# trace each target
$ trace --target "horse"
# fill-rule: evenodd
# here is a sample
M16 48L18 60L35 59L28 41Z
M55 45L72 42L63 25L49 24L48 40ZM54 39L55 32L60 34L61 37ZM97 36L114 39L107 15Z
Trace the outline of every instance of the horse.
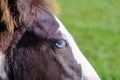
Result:
M48 1L50 0L0 0L0 80L100 80L100 79L96 72L91 65L80 51L71 35L64 26L60 20L59 20L55 14L55 8L57 8L53 5L57 5L56 1L54 0Z

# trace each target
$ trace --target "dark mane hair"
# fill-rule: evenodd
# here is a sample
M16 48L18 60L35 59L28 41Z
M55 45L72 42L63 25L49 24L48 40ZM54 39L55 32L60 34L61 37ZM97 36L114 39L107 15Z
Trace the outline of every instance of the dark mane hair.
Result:
M0 19L6 26L6 27L9 32L14 32L15 27L18 27L18 25L22 24L27 26L31 24L35 21L36 18L38 13L37 14L38 8L39 7L49 11L54 14L55 13L57 12L58 8L58 6L55 0L23 0L25 1L19 0L0 0Z

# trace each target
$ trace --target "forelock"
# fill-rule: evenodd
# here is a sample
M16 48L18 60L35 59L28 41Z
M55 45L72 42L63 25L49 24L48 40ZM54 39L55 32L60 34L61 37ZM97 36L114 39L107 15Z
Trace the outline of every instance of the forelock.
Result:
M10 32L14 32L15 27L17 27L22 24L22 25L24 24L26 26L31 24L36 20L38 13L38 9L41 8L42 8L52 13L53 14L55 14L58 9L58 7L56 6L58 6L55 0L0 0L0 15L1 13L0 19L6 26L7 30Z

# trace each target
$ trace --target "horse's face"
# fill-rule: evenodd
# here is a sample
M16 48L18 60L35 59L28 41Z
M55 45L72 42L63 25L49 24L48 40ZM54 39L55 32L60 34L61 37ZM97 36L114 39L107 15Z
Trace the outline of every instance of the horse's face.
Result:
M56 19L52 14L47 11L43 9L39 9L39 13L40 13L38 17L34 23L30 25L30 26L27 31L23 34L22 38L18 41L18 43L14 45L16 47L12 48L13 54L12 54L8 51L7 55L11 56L13 57L8 57L8 65L10 66L8 70L7 70L9 74L8 73L10 79L13 80L18 80L16 79L23 80L81 80L82 76L80 63L79 65L74 58L68 41L64 36L60 30L60 26ZM10 60L11 62L9 62ZM11 64L12 63L12 66Z
M92 68L91 66L86 59L79 50L70 34L68 33L60 21L53 15L47 10L42 8L38 8L38 6L34 9L33 9L33 13L32 10L30 15L26 15L27 10L26 10L29 6L25 4L29 2L30 1L28 0L27 0L28 2L23 2L23 0L17 0L19 1L18 3L20 7L18 7L20 13L19 14L21 15L20 20L23 20L23 25L26 21L30 21L30 24L27 22L29 25L25 31L25 34L21 33L20 29L16 29L12 36L11 34L10 40L8 45L10 44L12 45L5 47L8 48L7 51L2 50L2 53L0 51L0 79L6 80L8 76L8 80L82 80L82 78L85 80L99 80L99 79L95 72ZM37 0L36 0L29 0L35 2L37 2ZM36 18L32 19L32 15L36 16L34 17ZM16 15L16 11L13 10L13 11ZM4 53L5 51L5 55L1 54ZM32 6L31 8L29 8L31 11ZM36 10L36 14L31 14L35 13ZM4 62L5 64L5 69L4 66ZM43 1L45 0L41 0L39 1ZM4 42L4 38L2 41ZM19 16L17 15L18 16L14 18L16 18ZM23 8L26 7L26 9ZM12 6L11 9L12 10Z

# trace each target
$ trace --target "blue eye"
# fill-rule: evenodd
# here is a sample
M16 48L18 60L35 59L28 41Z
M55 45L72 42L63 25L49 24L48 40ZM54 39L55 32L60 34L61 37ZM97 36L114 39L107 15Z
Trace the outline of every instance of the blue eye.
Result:
M61 40L57 40L54 44L57 48L65 48L67 46L67 42L63 39L59 39Z

